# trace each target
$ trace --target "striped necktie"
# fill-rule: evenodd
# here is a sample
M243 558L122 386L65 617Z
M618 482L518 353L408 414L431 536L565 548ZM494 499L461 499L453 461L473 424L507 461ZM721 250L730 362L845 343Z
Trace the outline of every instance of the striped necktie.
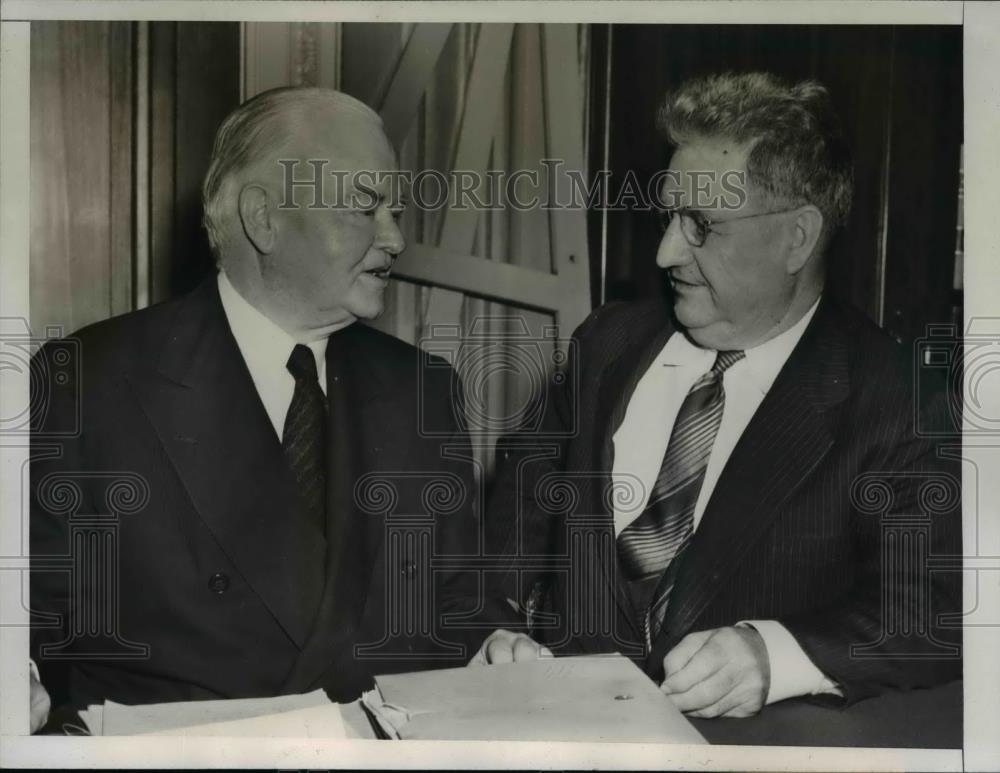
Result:
M720 351L712 368L695 382L680 407L658 476L645 509L618 537L617 544L622 571L631 583L648 651L662 624L679 563L674 560L686 547L693 533L694 512L712 447L722 418L725 399L722 374L732 365L744 357L743 351Z
M306 345L296 344L285 366L295 379L294 393L286 417L282 439L283 452L295 480L302 515L324 534L326 526L325 506L327 476L326 445L327 401L318 380L318 370L314 354Z

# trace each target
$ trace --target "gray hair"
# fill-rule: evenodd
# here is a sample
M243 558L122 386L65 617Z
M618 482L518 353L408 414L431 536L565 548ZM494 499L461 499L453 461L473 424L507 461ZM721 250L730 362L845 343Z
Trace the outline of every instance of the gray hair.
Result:
M770 73L755 72L742 74L726 73L689 80L667 96L659 112L658 124L670 143L679 146L694 139L723 138L751 146L746 167L748 183L761 192L771 205L790 207L813 204L824 216L824 243L835 228L844 223L850 210L853 190L853 161L825 87L812 79L789 85Z
M236 217L238 183L241 174L264 164L273 163L295 132L295 126L310 118L306 114L309 110L323 107L351 111L372 119L381 128L381 118L365 104L346 94L329 89L314 87L281 87L260 93L242 104L223 121L215 137L210 163L202 186L203 222L213 252L218 260L232 232Z

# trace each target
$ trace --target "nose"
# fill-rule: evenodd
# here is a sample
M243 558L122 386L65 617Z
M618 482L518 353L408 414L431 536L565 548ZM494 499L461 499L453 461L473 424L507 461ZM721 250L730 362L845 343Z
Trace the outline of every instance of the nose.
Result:
M383 211L377 219L377 230L374 243L375 247L394 256L398 255L405 250L406 242L396 218L389 211Z
M659 244L656 257L656 264L663 269L685 265L693 259L692 248L683 234L679 217L675 217L672 221L663 235Z

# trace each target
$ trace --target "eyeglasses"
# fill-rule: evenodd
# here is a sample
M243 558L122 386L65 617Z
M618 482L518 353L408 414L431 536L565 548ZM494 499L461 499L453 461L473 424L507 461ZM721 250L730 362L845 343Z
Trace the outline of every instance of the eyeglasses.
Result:
M699 247L703 246L710 232L717 233L711 226L719 225L794 211L787 209L759 213L715 221L705 215L701 211L682 208L657 210L657 215L662 232L666 232L675 217L680 217L681 230L687 242L694 247Z

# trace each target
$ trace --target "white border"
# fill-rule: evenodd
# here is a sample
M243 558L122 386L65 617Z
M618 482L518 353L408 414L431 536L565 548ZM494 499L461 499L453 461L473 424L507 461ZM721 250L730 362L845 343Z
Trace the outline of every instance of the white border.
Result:
M1000 32L1000 3L971 3L966 6L964 30L965 141L964 180L965 222L965 269L964 296L966 327L973 318L1000 317L1000 232L997 227L997 214L1000 210L997 140L1000 135L1000 84L997 80ZM968 627L964 628L964 744L966 769L987 771L1000 769L1000 736L997 732L1000 715L1000 627ZM964 497L965 555L1000 557L1000 475L983 464L1000 458L997 450L979 451L998 444L998 438L965 437L965 455L980 464L977 477L978 514L973 499ZM973 573L965 571L965 610L984 610L994 622L1000 617L1000 572L987 571L977 584ZM991 384L996 393L988 397L987 410L1000 410L1000 390L994 377ZM978 548L969 538L978 538Z
M995 227L1000 191L991 174L997 169L996 137L1000 136L1000 89L993 74L1000 71L1000 5L983 3L838 2L654 3L640 2L478 3L236 2L232 0L87 2L7 0L0 9L3 61L0 71L0 257L0 316L27 315L28 239L28 25L9 22L16 19L111 19L415 21L419 20L686 23L845 23L958 24L965 23L966 187L966 318L1000 315L1000 234ZM780 770L994 770L1000 757L1000 738L994 729L1000 712L1000 629L966 630L965 751L751 747L657 747L649 745L336 741L241 738L236 744L213 739L87 739L26 737L27 671L12 654L26 651L27 631L0 627L0 681L0 767L340 767L633 768ZM20 538L20 466L23 450L4 448L2 457L0 555L9 555ZM1000 514L1000 475L980 475L982 514ZM6 621L19 604L20 587L9 580L16 573L0 572L0 598ZM967 575L967 609L976 604L1000 611L1000 587L995 583L980 583L993 598L972 598ZM1000 556L1000 534L980 531L979 555ZM7 379L2 382L5 396L26 388Z
M436 0L417 2L388 2L265 0L106 0L97 3L86 0L5 0L0 19L119 19L229 21L395 21L563 22L612 23L731 23L889 24L961 24L963 4L955 2L901 2L897 0L843 0L823 3L804 0L690 2L608 2L604 0L550 0L546 2L527 2L523 0L491 0L475 2Z
M30 123L28 85L29 23L3 23L0 27L0 151L0 311L0 317L28 319L28 297L30 214L29 169ZM5 736L28 733L28 667L22 653L28 652L28 615L21 602L22 573L8 569L0 571L0 674L0 753ZM23 513L21 471L28 458L27 438L0 438L0 560L6 569L26 552L21 524L27 524L27 513ZM28 406L28 374L0 368L0 404L19 406ZM11 329L8 320L0 320L3 330Z
M953 751L787 747L687 746L605 743L477 742L433 741L326 741L314 739L126 738L26 738L6 739L3 767L59 767L69 765L84 767L248 767L305 768L494 769L527 768L547 770L581 769L632 770L849 771L904 770L961 771L961 752Z

